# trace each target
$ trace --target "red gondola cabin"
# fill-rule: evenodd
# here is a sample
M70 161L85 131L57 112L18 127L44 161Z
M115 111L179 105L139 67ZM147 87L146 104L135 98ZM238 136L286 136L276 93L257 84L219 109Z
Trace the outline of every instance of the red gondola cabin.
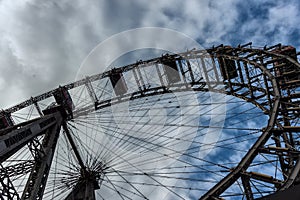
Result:
M219 56L217 57L221 73L221 74L225 81L226 80L232 79L238 77L237 68L236 70L236 65L235 61L227 58L223 56ZM231 56L233 56L233 52L231 51L227 51L226 48L230 49L232 47L228 46L225 46L223 52L222 50L221 54Z
M281 86L285 87L285 84L291 81L297 81L299 78L300 71L298 67L294 64L289 62L290 63L285 63L285 60L279 60L275 62L274 65L275 74L278 79ZM296 48L292 46L280 46L282 47L277 47L276 49L272 51L273 53L280 54L288 56L297 62L297 57Z
M61 105L66 112L67 116L73 118L73 111L75 106L74 105L71 97L67 89L63 87L59 87L59 89L54 93L54 97L58 105Z
M3 111L1 112L0 113L0 129L3 129L14 125L14 123L10 113L8 113Z

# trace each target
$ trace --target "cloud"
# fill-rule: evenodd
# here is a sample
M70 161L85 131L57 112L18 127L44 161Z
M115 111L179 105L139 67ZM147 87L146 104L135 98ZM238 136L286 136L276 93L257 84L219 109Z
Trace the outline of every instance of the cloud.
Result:
M24 95L21 99L47 91L61 84L73 81L77 70L81 62L88 53L103 37L100 32L94 29L93 23L98 12L95 10L92 12L86 12L86 5L81 5L80 1L74 2L65 1L58 3L54 1L48 2L37 2L33 1L21 2L15 2L5 1L0 4L0 13L6 17L1 20L1 26L0 31L2 35L1 44L1 76L7 83L1 91L2 94L11 93L17 95L21 90ZM5 105L19 102L19 98L9 100L2 99L1 105ZM12 85L18 88L11 89ZM89 17L88 13L93 13ZM8 24L5 19L8 19Z
M272 1L264 1L261 7L261 3L255 2L251 5L247 4L244 7L243 11L240 12L240 16L246 18L244 22L240 24L240 29L238 34L246 36L249 40L254 42L254 44L259 45L271 45L277 43L290 44L294 45L298 47L300 43L293 37L299 35L298 21L300 16L299 9L299 2L295 1L276 1L276 4ZM246 10L247 7L250 8L250 12ZM253 7L258 8L260 5L260 9L253 9ZM242 12L245 11L245 13Z
M122 2L118 1L56 1L40 2L35 0L19 1L0 1L0 12L2 16L0 20L1 46L1 79L8 84L2 85L1 93L5 96L8 92L14 94L21 93L25 95L21 99L40 93L61 84L74 80L77 71L84 58L98 43L119 32L134 28L154 26L173 29L182 32L195 39L208 48L211 44L226 43L234 44L252 41L257 45L273 44L278 42L299 44L295 37L300 34L297 24L299 17L299 3L295 1L284 2L280 1L262 1L244 2L237 0L232 0L224 2L216 1L190 1L184 2L176 0L171 3L164 1L157 2L139 1ZM5 107L20 100L11 100L1 99L0 104ZM18 88L11 90L11 84Z

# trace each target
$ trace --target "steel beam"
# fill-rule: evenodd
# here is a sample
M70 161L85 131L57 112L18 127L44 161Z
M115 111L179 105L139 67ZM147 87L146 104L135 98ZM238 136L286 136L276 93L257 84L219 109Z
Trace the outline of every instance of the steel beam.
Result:
M45 133L40 151L41 155L37 160L36 158L35 164L30 174L21 198L23 200L41 200L45 189L48 176L52 161L55 151L56 146L60 131L61 125L63 119L59 113L54 113L56 119L55 124L49 127L44 131Z
M250 178L246 176L242 176L241 178L244 189L244 192L246 196L247 200L251 200L255 199L253 197L253 195L250 183Z
M35 137L42 134L42 133L50 127L57 123L58 117L57 115L48 115L50 116L45 116L28 124L23 126L24 127L17 127L13 130L4 134L5 135L0 135L0 164L12 155L19 150Z
M69 129L68 128L66 122L63 122L62 124L64 132L65 133L72 148L74 152L78 162L81 168L81 169L85 171L86 169L86 167L84 163L78 150L78 148L74 141Z
M69 195L64 199L67 200L96 200L95 195L95 190L98 189L99 189L98 183L97 183L96 179L91 179L87 178L86 180L79 180L77 184L73 189Z
M85 81L86 79L86 81L85 85L89 94L90 97L93 103L98 102L98 99L93 87L90 80L89 81L89 77L86 77Z
M5 176L14 177L14 176L23 175L29 173L33 167L35 162L34 160L27 160L29 161L19 162L18 163L13 165L8 165L10 166L0 168L0 179L4 179Z
M202 200L207 200L214 196L215 197L219 196L222 193L232 185L241 176L241 172L248 167L256 156L260 147L264 145L271 136L272 134L272 130L276 121L277 116L278 114L278 110L280 103L280 96L276 80L266 69L265 72L266 74L273 78L271 79L275 94L274 104L267 127L251 148L242 159L235 169L226 176L206 193L205 195L199 198Z

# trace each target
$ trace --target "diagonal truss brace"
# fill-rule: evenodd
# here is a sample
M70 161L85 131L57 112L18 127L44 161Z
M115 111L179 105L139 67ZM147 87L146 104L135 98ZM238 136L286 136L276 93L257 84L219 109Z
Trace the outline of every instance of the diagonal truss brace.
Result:
M7 132L9 133L0 134L0 163L4 162L7 159L31 141L37 136L41 135L43 132L53 126L57 121L57 116L51 115L34 120L30 123L20 127L16 126L13 131Z
M244 192L247 199L248 200L253 200L254 198L253 199L253 194L250 183L250 178L246 176L241 176L242 183L244 188Z
M10 180L8 171L1 165L1 173L2 171L0 178L0 183L2 187L0 189L0 199L3 200L13 200L15 199L20 200L19 194L18 193L13 185L11 180Z

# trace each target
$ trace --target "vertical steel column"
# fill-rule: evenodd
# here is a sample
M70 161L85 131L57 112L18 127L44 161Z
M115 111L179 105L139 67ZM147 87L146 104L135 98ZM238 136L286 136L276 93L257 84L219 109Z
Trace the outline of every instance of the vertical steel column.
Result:
M98 99L93 87L92 88L91 80L90 82L88 75L85 80L85 85L88 91L90 97L93 102L93 103L98 102Z
M31 99L34 105L40 116L43 116L43 114L37 102L37 100L36 102L32 96Z
M165 88L165 84L164 84L161 72L160 72L158 64L155 64L156 71L158 75L160 81L161 87Z
M247 82L248 88L250 93L249 93L252 99L254 97L253 92L252 83L251 85L251 80L250 76L247 62L243 62L244 69L246 74L247 81L248 83Z
M143 93L142 82L141 84L139 79L135 68L132 69L132 70L134 77L135 80L137 84L138 88L141 93Z
M184 60L180 60L178 61L179 65L179 69L181 73L183 81L184 81L186 89L187 88L188 88L187 78L186 78L182 63L183 61Z
M76 185L72 191L65 199L66 200L96 200L94 191L98 188L99 189L98 185L96 185L95 180L86 180L82 182L80 182Z
M42 199L43 194L45 189L48 176L55 150L61 127L62 119L61 115L57 112L57 118L56 124L48 128L45 132L45 136L44 136L42 144L41 149L38 150L42 153L40 153L40 158L37 158L34 166L28 179L24 190L21 199L24 200L26 199L31 200Z
M144 89L142 90L146 90L146 86L144 81L143 78L142 74L140 70L140 67L138 66L135 68L137 72L139 77L140 77L139 81L141 81L141 87Z
M191 79L192 85L195 81L192 69L191 65L188 59L186 60L188 69Z
M202 66L205 79L205 82L208 87L209 91L211 88L215 88L211 86L211 83L209 79L208 73L206 67L205 62L203 57L201 57L200 60L201 60L201 64ZM212 62L214 62L214 61L212 58Z
M250 178L246 176L241 176L242 183L244 188L244 192L247 199L248 200L252 200L254 199L253 194L250 183Z

